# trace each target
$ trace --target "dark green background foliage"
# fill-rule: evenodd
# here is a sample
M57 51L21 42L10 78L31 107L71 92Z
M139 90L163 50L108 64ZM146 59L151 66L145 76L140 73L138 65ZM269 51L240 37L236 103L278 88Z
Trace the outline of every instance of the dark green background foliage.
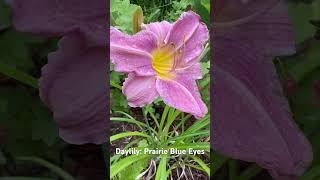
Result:
M3 150L18 155L28 155L43 154L58 141L58 133L57 128L54 123L51 114L48 110L42 103L38 95L37 84L36 78L40 78L40 69L46 62L46 57L49 52L54 50L56 46L56 40L42 38L25 33L15 31L10 22L10 10L2 0L0 2L0 128L6 131L0 133L0 145Z
M295 55L288 57L281 57L275 61L277 65L280 78L283 82L295 120L299 125L313 146L314 155L314 159L309 171L301 179L305 180L314 179L320 179L320 140L319 142L320 134L320 93L319 89L316 89L316 84L320 82L320 35L319 37L320 29L320 0L293 0L289 5L289 12L294 29L297 51Z

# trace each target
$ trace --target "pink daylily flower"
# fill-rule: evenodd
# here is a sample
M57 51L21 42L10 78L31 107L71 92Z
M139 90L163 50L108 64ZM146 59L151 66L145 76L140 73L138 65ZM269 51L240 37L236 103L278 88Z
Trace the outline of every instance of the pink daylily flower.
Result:
M106 49L108 34L106 30L108 27L106 19L108 19L106 9L108 9L106 1L70 0L55 1L49 0L30 0L27 2L23 0L7 0L12 9L12 21L16 29L20 31L33 33L50 37L62 37L58 44L58 50L48 55L48 63L42 69L42 73L39 83L40 97L53 113L54 119L59 128L59 134L62 139L69 143L76 144L81 144L90 143L101 144L107 141L108 124L107 111L109 99L106 90L109 82L106 69L109 66L106 57L108 53Z
M209 38L208 30L205 24L200 21L200 17L191 10L182 14L180 18L173 24L165 21L143 25L143 31L131 36L123 33L112 27L110 33L110 51L111 61L114 65L114 70L118 72L123 72L129 74L123 85L123 92L127 97L129 105L133 107L141 107L152 102L159 96L161 97L166 104L182 111L193 114L196 118L203 118L208 111L206 106L201 99L196 80L202 78L202 76L199 62L199 58L204 49L205 44Z
M294 122L287 100L283 94L272 60L274 56L293 54L295 50L292 28L289 21L286 5L276 0L256 1L246 1L220 0L215 7L215 17L212 23L215 32L212 45L213 53L213 59L215 63L215 81L212 89L214 93L213 118L211 125L212 148L221 153L233 158L256 163L270 172L274 179L285 180L291 180L302 174L312 160L312 150L310 144Z

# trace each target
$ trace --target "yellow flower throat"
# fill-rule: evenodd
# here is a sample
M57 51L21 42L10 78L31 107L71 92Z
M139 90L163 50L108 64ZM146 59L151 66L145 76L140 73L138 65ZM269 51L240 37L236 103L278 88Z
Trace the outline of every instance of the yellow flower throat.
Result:
M174 47L165 46L157 49L152 52L152 66L153 68L156 72L158 77L162 79L173 79L175 76L174 72L173 72L175 65L176 51L175 53Z
M169 80L175 78L176 75L174 71L176 67L181 65L178 64L183 57L183 53L185 48L186 36L184 33L181 39L183 43L178 47L173 43L163 44L159 45L157 49L156 49L151 53L152 57L152 66L155 71L156 72L158 77L165 80Z
M164 43L159 44L157 49L156 49L151 53L152 57L152 66L155 71L156 71L157 75L159 78L167 80L175 78L175 69L178 65L178 64L183 57L183 53L186 45L186 36L184 33L181 38L182 42L181 45L178 46L172 42L171 43L163 44Z

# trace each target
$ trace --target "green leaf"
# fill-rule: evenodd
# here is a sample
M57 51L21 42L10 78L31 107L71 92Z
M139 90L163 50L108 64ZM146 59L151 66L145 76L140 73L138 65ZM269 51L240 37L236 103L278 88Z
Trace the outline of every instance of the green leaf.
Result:
M140 161L138 160L148 159L152 157L152 155L131 155L119 161L114 164L111 165L110 170L110 178L111 178L115 177L118 173L127 168L127 167L135 162Z
M54 164L51 163L43 159L36 157L16 157L17 160L24 161L29 161L40 165L45 167L49 169L53 172L60 176L62 179L67 180L74 180L74 178L72 176L62 169Z
M199 14L201 18L201 20L205 23L210 27L210 11L207 10L210 9L210 2L207 1L209 0L205 0L208 2L204 2L203 0L201 1L197 0L194 0L194 3L193 10ZM203 4L204 3L205 3L207 7L206 8ZM209 4L209 8L207 8L208 6Z
M146 159L142 159L133 163L120 172L118 175L119 180L125 180L132 179L132 180L136 179L143 170L146 169L147 166L149 162L149 158L144 158Z
M170 108L168 105L166 105L163 112L161 117L161 121L159 127L158 135L160 135L162 131L163 126L165 122L166 118Z
M214 174L227 162L228 158L218 154L212 150L211 152L211 156L209 157L213 160L213 164L211 170L211 175Z
M301 3L289 3L289 17L291 17L291 21L293 25L295 39L297 43L299 43L310 37L315 33L315 29L309 22L313 17L313 13L311 9L312 9L311 4Z
M5 127L11 135L7 137L6 148L11 154L18 155L28 156L35 155L43 155L48 152L47 146L43 140L49 137L57 136L57 134L47 134L53 132L49 129L39 129L44 127L35 127L34 120L42 117L35 114L42 112L38 112L38 108L44 108L38 96L33 97L34 93L32 89L27 88L20 86L16 87L0 87L0 104L5 112L0 112L1 122L1 126ZM40 132L34 132L37 130L41 130L44 136L49 136L47 137L40 137L35 140L34 135ZM43 121L47 121L44 118Z
M0 1L0 31L7 28L11 25L10 18L10 13L11 15L9 7L3 2L5 1Z
M210 135L210 131L201 131L203 132L189 133L185 133L182 135L177 136L173 138L170 138L169 141L179 140L183 139L182 140L189 137L194 137L202 135L208 136Z
M153 120L156 124L157 128L161 128L160 127L158 120L159 115L154 113L156 112L154 111L156 111L153 107L151 103L150 105L148 105L144 106L143 111L144 116L147 118L148 118L148 114L150 115Z
M0 62L0 73L4 75L14 79L22 83L30 86L34 88L38 88L38 80L24 72L21 71L4 63Z
M144 123L139 121L137 121L134 119L125 118L115 117L111 117L110 120L113 121L122 122L126 122L135 124L140 127L146 127L148 126Z
M111 109L114 111L126 111L127 113L128 109L128 103L126 98L119 89L110 89L110 95L111 105Z
M35 36L25 33L17 32L11 29L9 29L0 34L0 62L8 65L24 72L29 72L35 68L35 65L32 58L35 54L36 46L42 45L40 46L42 47L46 39Z
M146 128L151 131L155 134L157 134L157 132L151 127L142 122L138 121L134 119L125 118L113 117L112 116L111 121L126 122L136 124L142 131L143 129L142 127Z
M171 108L168 115L167 120L167 121L163 130L163 132L161 132L161 136L162 138L160 139L166 139L168 135L169 130L171 126L171 125L173 122L178 116L181 112L180 111L173 108Z
M58 141L59 137L58 132L58 128L52 117L52 114L43 105L40 101L36 101L32 107L35 118L33 118L32 123L32 139L35 140L41 140L47 144L49 146L51 146Z
M133 145L138 143L141 142L138 138L137 140L134 140L127 144L123 149L124 150L126 150L133 146ZM110 162L113 163L117 161L118 161L118 159L123 155L121 154L117 154L115 155L110 158Z
M160 162L158 166L156 175L155 180L167 180L166 166L167 162L167 155L163 154L165 155L162 155Z
M208 62L201 62L201 70L203 75L205 75L209 73L210 71L210 61L206 61Z
M130 0L111 0L110 3L110 14L112 15L114 22L116 26L114 26L122 31L129 33L132 33L133 21L133 19L132 18L134 13L139 6L132 4L130 4Z
M210 13L210 2L211 4L210 0L201 0L201 4L206 8L209 13Z
M303 176L298 179L301 180L316 180L320 178L320 165L316 166L311 169L307 172Z
M203 128L208 128L210 125L210 115L207 115L203 120L197 121L190 127L184 132L184 134L196 132L202 129Z
M201 159L196 156L189 156L196 161L205 171L208 175L210 178L210 169Z
M0 165L3 165L7 163L6 157L5 156L1 150L0 151Z
M122 87L114 82L112 81L110 81L110 86L116 88L120 90L122 90Z
M253 164L243 171L239 177L240 180L248 180L253 178L263 171L263 169L258 166L259 165Z
M312 72L318 68L320 68L320 45L319 47L320 42L317 40L312 40L309 42L308 49L294 59L298 61L293 67L292 66L289 70L291 73L294 79L298 82L300 82L307 76Z
M205 171L201 166L188 163L185 164L185 165L193 168L201 171L205 172Z
M123 132L125 133L121 133L111 136L110 138L110 142L112 142L121 138L127 137L130 136L138 136L145 137L151 139L152 139L150 136L144 133L138 132Z
M9 140L14 140L18 138L27 138L31 133L31 120L35 117L31 110L30 106L33 102L33 97L26 91L20 88L14 87L0 87L0 100L2 107L4 111L0 112L1 114L1 125L7 128L10 133Z

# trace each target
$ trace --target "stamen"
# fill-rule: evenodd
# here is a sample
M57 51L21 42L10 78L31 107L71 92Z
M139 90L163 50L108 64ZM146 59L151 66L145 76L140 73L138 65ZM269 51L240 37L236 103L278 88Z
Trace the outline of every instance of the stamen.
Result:
M172 70L176 69L177 65L178 67L179 60L183 59L184 55L184 51L186 46L186 35L184 32L182 39L182 47L174 51L176 52L174 58L174 62L172 68Z
M153 68L157 74L157 76L163 79L171 79L175 77L175 72L174 72L176 68L179 64L184 55L184 51L186 46L186 35L184 34L182 38L182 44L181 46L180 44L178 49L177 46L174 42L167 43L160 46L154 51L152 53L152 64Z

